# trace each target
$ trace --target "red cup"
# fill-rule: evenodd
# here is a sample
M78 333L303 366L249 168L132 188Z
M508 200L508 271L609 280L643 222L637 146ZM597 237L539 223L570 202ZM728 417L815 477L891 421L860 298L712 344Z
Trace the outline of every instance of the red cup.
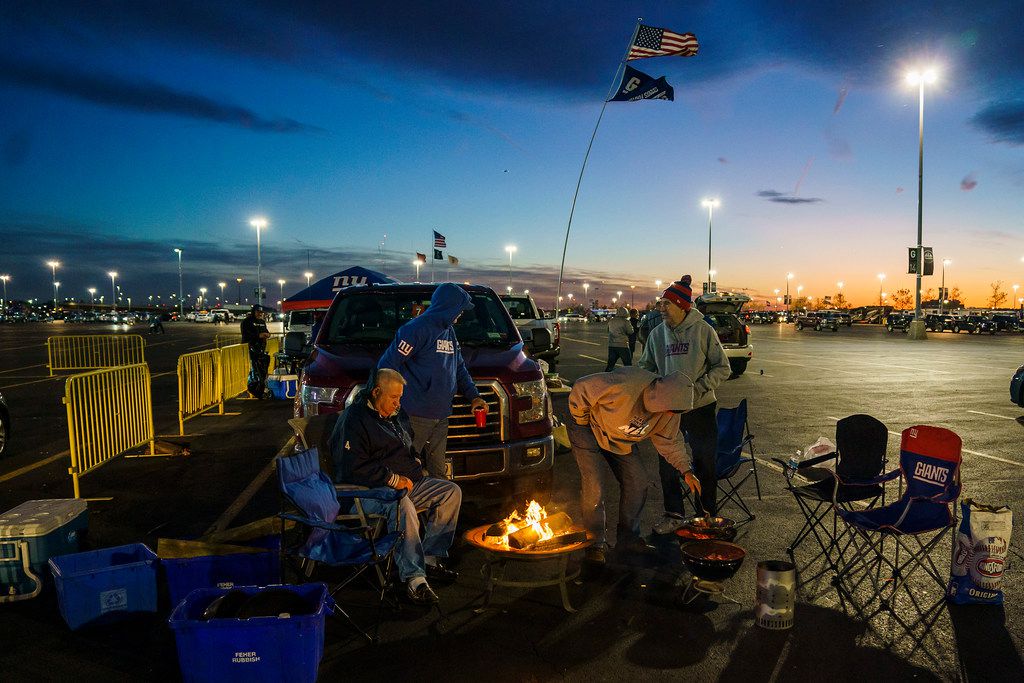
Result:
M486 422L487 414L484 408L478 407L474 409L474 414L476 423L476 427L481 429L486 426Z

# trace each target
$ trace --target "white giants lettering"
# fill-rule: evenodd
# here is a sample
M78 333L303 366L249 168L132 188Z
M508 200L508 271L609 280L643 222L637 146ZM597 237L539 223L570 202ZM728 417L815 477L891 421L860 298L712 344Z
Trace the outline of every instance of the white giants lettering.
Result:
M439 353L450 354L454 354L455 352L454 342L452 340L442 339L437 339L437 347L436 351Z
M949 472L948 468L943 467L922 462L918 462L915 467L914 472L914 478L922 481L939 485L944 485L948 478Z

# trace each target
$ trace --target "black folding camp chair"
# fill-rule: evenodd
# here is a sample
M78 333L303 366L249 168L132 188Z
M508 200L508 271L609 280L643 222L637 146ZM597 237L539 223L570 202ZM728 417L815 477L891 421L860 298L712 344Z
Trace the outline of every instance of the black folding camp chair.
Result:
M836 570L836 559L849 545L849 536L838 532L836 517L833 513L836 508L851 509L855 506L872 507L884 494L884 487L879 484L863 484L884 473L888 436L888 431L885 425L874 417L863 414L855 414L839 420L836 426L836 451L803 461L794 469L780 459L773 459L783 466L787 487L794 497L806 522L785 550L793 558L798 547L809 537L816 541L819 550L803 566L809 566L820 559L824 559L824 569L813 576L801 576L801 583L813 580L829 569ZM834 470L821 466L835 460Z

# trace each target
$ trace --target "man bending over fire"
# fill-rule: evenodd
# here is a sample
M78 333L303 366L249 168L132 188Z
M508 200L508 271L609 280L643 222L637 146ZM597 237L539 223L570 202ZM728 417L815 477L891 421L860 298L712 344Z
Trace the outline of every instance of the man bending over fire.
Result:
M648 478L635 450L636 444L649 438L659 454L682 474L691 491L700 494L700 483L692 472L679 427L681 413L691 409L693 404L693 383L684 373L676 372L663 377L637 367L621 367L609 372L593 374L576 380L569 396L569 407L573 420L567 426L570 443L581 474L582 510L586 527L596 538L596 543L587 550L587 560L603 564L607 546L604 495L600 462L605 462L619 483L620 491L616 550L621 553L649 548L640 536L640 515L645 502Z
M413 450L407 416L399 407L406 382L399 372L389 369L379 369L369 385L338 420L329 442L331 455L336 467L335 481L374 488L386 486L407 492L400 501L397 521L394 505L367 500L363 504L365 513L385 515L391 528L397 524L405 533L395 556L401 580L406 583L408 597L414 604L427 605L438 603L438 598L426 580L451 581L457 578L457 573L443 566L441 560L446 557L454 538L462 499L461 489L453 481L425 476L422 459ZM422 537L417 510L426 510Z

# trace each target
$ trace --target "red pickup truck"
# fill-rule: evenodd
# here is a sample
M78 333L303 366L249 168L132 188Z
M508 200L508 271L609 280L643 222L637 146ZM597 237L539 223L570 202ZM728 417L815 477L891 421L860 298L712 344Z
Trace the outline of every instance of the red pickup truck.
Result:
M522 339L500 298L487 286L463 286L474 302L474 309L463 314L455 326L464 361L490 411L484 429L477 428L467 400L457 395L450 414L447 452L456 481L462 486L465 498L482 503L545 496L550 488L554 457L551 404L539 365L524 355ZM381 284L346 287L338 292L319 329L310 358L303 369L296 399L296 417L341 411L352 402L401 325L426 310L436 285L416 284Z

